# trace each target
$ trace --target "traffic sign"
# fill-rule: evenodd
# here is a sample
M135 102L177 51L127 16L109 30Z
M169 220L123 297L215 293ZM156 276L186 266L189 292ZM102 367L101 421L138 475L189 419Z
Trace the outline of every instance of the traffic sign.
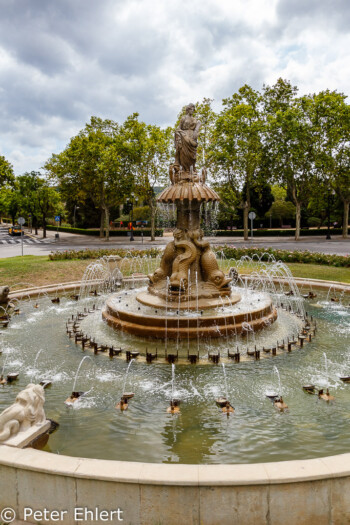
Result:
M248 214L249 219L254 220L256 217L256 213L252 211Z
M23 217L19 217L17 221L20 226L21 224L21 226L25 224L25 219Z
M58 216L55 216L55 221L58 222L60 221L60 215L56 215Z

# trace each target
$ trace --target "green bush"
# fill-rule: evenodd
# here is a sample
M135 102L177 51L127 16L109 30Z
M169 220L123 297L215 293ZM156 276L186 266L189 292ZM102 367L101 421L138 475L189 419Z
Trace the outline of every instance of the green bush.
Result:
M299 262L298 263L326 265L340 267L350 267L350 256L344 256L305 251L297 251L282 250L270 248L253 247L245 248L226 246L219 246L214 248L215 252L224 254L227 259L233 259L238 260L244 256L258 256L262 261L268 261L272 256L278 261L289 263ZM53 252L48 256L52 260L81 259L95 259L109 255L116 255L129 258L147 256L153 258L160 256L163 252L163 250L156 248L145 250L107 249L92 250L94 249L76 250L68 250L61 252Z
M152 248L147 250L137 250L115 249L98 249L70 250L52 252L48 255L50 260L61 260L84 259L97 259L104 256L113 255L119 255L120 257L124 257L131 258L141 256L139 257L147 256L153 258L159 256L162 252L162 250L156 248Z
M86 235L97 236L99 235L99 230L84 229L80 228L65 227L61 226L62 227L58 227L58 231L70 233L73 233ZM126 230L110 230L109 234L110 237L115 236L122 236L127 237L130 231ZM151 236L151 229L134 229L134 236L139 236L143 233L144 236ZM163 236L163 229L155 229L155 235L159 237ZM48 225L47 230L57 231L57 227L52 226Z
M321 224L321 219L317 217L309 217L307 220L309 226L312 227L319 227Z
M223 253L226 258L237 260L244 256L251 256L256 255L263 260L267 261L272 255L277 261L281 261L287 263L293 263L316 264L343 267L350 267L350 256L345 256L315 252L294 250L296 251L283 250L268 248L255 247L243 248L227 246L226 245L222 247L216 247L214 251Z
M255 237L275 237L284 236L295 237L295 229L287 229L271 230L257 229L259 230L254 230L253 235ZM217 230L215 235L219 237L221 236L230 237L230 236L237 237L244 237L244 230ZM326 235L326 230L324 229L321 230L317 229L310 230L305 228L300 230L300 236L313 236ZM331 233L335 235L342 235L342 228L332 228ZM249 234L250 236L250 229Z

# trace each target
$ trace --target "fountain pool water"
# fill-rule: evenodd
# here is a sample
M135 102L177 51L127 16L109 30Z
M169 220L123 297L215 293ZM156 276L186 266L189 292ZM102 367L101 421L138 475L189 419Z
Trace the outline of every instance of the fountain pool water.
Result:
M21 314L12 318L8 328L1 330L1 344L0 369L6 361L5 373L15 371L20 373L18 381L0 388L0 410L6 408L33 377L52 381L52 387L46 391L46 413L61 425L59 430L51 436L47 449L55 453L79 456L149 462L211 463L248 463L317 457L347 452L350 446L350 417L348 411L350 387L338 378L350 373L350 311L346 294L338 303L327 300L327 292L317 292L317 298L303 303L317 322L317 336L309 343L290 352L278 350L276 357L262 353L259 361L246 354L246 348L271 346L278 340L295 335L299 329L300 319L281 308L280 304L296 304L296 296L286 297L278 283L270 293L278 312L278 320L259 333L226 337L224 332L218 339L179 340L179 359L176 363L176 383L172 382L172 369L164 358L165 343L147 341L120 331L116 332L101 320L101 310L92 310L92 303L98 308L104 304L109 294L87 295L79 301L71 300L70 293L62 294L60 304L53 304L47 294L38 299L23 298L20 306ZM80 327L86 332L91 331L96 339L123 349L121 357L109 358L108 352L95 355L90 347L85 350L96 366L87 366L79 373L76 389L90 392L68 409L64 404L83 356L81 347L65 334L65 321L85 309L92 312L81 320ZM125 349L140 352L130 368L127 380L128 387L135 395L126 413L114 409L120 397L129 364L125 358ZM266 394L279 388L274 367L278 367L284 398L289 408L288 413L280 413L274 410ZM314 384L321 388L329 387L336 399L330 405L302 392L303 384ZM264 294L273 279L247 280L241 277L238 284L242 297L256 287ZM215 403L215 399L224 395L227 389L235 414L226 419ZM166 411L172 397L181 400L181 413L175 417ZM223 368L208 361L209 351L220 352L220 363L225 363L226 385L223 376ZM154 351L158 346L158 359L149 364L144 357L146 349ZM200 358L196 366L188 363L187 352L196 353L199 347ZM235 351L238 345L242 358L238 364L228 357L228 351ZM270 266L270 276L276 274L276 263L262 263L260 275ZM167 340L167 351L175 353L177 340ZM128 298L131 280L119 293ZM327 358L328 371L325 375L325 353ZM294 285L290 281L284 291Z

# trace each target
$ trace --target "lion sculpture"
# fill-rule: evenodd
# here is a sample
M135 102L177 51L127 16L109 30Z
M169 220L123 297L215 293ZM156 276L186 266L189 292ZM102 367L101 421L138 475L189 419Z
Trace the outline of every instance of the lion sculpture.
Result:
M33 426L45 423L46 419L45 413L43 408L45 400L44 390L42 386L34 384L29 384L25 389L19 392L14 403L0 414L0 443L5 441L19 432L24 431Z
M0 305L7 305L9 301L9 297L10 288L7 286L0 286Z

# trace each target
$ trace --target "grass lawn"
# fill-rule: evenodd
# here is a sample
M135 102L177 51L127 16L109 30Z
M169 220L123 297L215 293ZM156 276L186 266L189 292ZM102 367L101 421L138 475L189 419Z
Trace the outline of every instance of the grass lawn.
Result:
M52 283L60 283L81 280L85 269L92 260L65 260L53 261L49 260L48 256L29 256L20 256L4 259L0 259L0 285L10 285L12 290L32 286L43 286ZM322 279L350 283L350 268L342 268L323 265L293 263L287 264L295 277L300 277ZM255 265L240 266L240 273L249 273L255 270ZM125 273L129 274L127 266L124 266ZM132 271L143 271L140 267ZM225 267L225 261L222 261L221 267ZM143 269L147 273L151 269Z
M86 260L72 260L53 261L49 260L48 256L36 256L29 255L21 257L22 256L0 259L0 284L10 286L12 290L22 288L33 286L43 286L52 283L57 283L75 281L82 279L85 268L92 261Z

